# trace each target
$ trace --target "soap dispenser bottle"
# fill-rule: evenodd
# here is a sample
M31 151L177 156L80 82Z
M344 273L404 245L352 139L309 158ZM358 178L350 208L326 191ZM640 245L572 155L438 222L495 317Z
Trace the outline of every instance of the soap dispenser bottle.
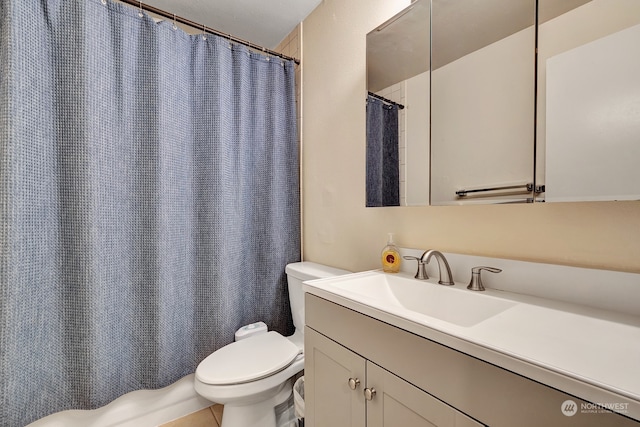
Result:
M401 258L398 249L393 240L393 233L389 233L388 241L382 252L381 257L383 271L389 273L396 273L400 271Z

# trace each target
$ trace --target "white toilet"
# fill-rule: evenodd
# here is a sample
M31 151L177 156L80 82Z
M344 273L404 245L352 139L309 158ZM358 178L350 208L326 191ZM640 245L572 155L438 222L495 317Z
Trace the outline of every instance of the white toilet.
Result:
M214 352L198 365L195 377L195 391L210 401L224 405L224 413L221 427L276 427L275 407L288 400L292 393L292 377L304 369L304 356L303 352L304 340L304 293L302 289L302 281L346 274L350 272L310 262L300 262L287 265L286 270L290 302L295 330L293 335L285 337L274 331L261 333L232 343Z

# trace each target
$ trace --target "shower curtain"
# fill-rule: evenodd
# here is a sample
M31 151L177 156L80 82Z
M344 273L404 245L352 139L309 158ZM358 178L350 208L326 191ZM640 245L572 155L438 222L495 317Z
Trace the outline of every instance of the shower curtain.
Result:
M399 173L398 120L398 105L390 105L370 95L367 99L366 112L366 207L399 206L400 202L399 190L400 186Z
M167 22L157 23L134 8L107 0L4 0L0 6L0 426L21 426L54 412L74 408L97 408L130 391L163 387L188 374L210 353L233 340L233 332L243 324L264 320L271 329L287 335L293 331L283 267L300 259L299 181L293 62L256 54L213 35L188 35Z

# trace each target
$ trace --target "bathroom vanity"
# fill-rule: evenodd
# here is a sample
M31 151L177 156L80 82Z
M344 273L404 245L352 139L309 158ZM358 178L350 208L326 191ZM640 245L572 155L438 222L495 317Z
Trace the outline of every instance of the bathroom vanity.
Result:
M305 372L305 425L312 426L498 426L639 426L639 401L633 394L638 381L637 359L639 326L634 315L606 318L606 311L594 310L593 323L583 307L489 289L486 293L475 293L458 284L452 287L438 286L435 281L417 281L409 274L390 275L375 271L306 283ZM534 317L541 313L561 328L575 320L592 330L594 343L583 342L586 335L573 329L562 331L539 329L545 322ZM611 371L587 376L589 369L600 370L598 364L618 364ZM566 337L565 343L556 345L555 335ZM604 328L610 328L612 336L603 338ZM531 326L520 322L530 316Z

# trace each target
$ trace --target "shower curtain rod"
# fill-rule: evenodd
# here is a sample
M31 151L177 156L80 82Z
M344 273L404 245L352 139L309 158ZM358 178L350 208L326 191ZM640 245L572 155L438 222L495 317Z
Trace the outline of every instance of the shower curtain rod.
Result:
M376 94L372 92L368 92L368 95L378 99L384 102L388 103L392 105L396 105L399 109L403 109L405 108L404 105L400 104L381 96Z
M300 64L300 60L269 49L226 33L210 28L174 14L138 1L132 0L119 0L119 1L149 12L162 16L166 18L209 33L217 35L232 41L273 56L276 56L286 60L292 60L296 64Z

